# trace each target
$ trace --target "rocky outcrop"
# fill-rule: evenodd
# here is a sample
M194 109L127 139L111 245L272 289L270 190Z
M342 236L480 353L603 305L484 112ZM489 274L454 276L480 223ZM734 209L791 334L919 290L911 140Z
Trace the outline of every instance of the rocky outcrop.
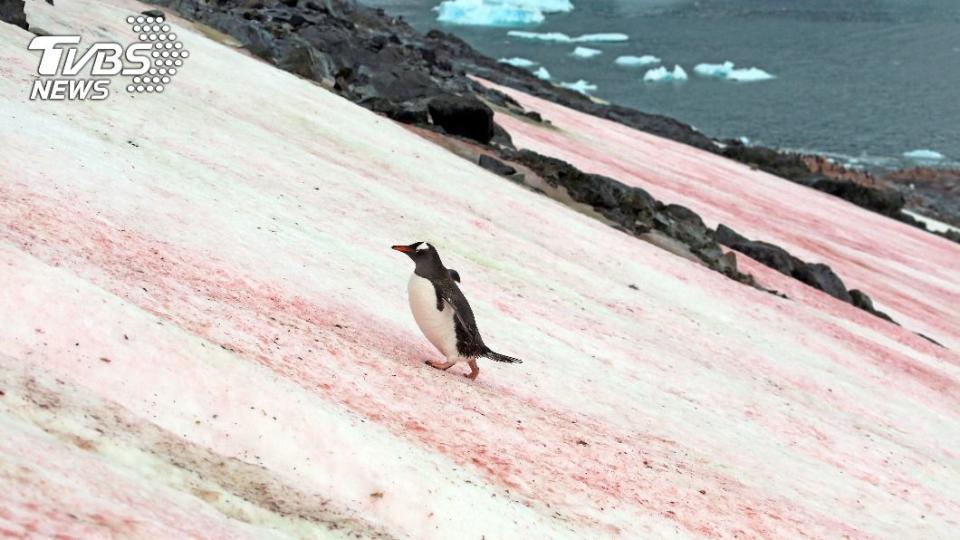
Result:
M24 0L0 0L0 21L18 26L26 30L30 29L29 28L24 10L25 6Z
M639 187L633 187L603 175L585 173L568 163L558 159L545 156L529 150L501 150L501 157L528 168L553 188L562 188L567 195L578 203L588 205L602 217L628 233L641 237L653 231L679 242L691 254L710 268L740 282L756 286L751 276L741 273L737 270L735 257L725 256L723 251L715 240L713 231L705 225L700 216L688 208L674 204L664 204Z
M750 257L767 266L785 275L792 277L833 297L850 304L881 318L893 322L887 314L875 309L869 295L859 290L848 290L842 280L828 265L821 263L808 263L794 256L782 248L762 241L749 240L725 225L719 224L714 236L716 241Z
M897 190L880 185L870 174L848 170L817 156L811 156L761 147L744 145L741 141L729 140L724 142L721 154L727 157L791 181L838 197L858 206L887 216L917 227L925 229L924 225L902 212L905 202L903 195Z
M493 111L481 101L471 96L440 96L429 101L427 107L433 124L443 128L446 133L462 136L484 144L488 144L494 135Z
M496 174L503 176L512 176L517 172L515 168L497 159L483 153L478 159L478 165L483 168Z
M889 172L880 177L883 182L899 189L905 196L908 208L924 215L956 227L960 227L960 170L941 169L918 167Z

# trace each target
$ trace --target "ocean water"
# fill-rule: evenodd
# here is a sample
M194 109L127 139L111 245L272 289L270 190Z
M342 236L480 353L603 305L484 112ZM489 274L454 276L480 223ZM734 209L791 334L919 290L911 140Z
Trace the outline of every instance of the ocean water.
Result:
M789 149L826 153L850 164L884 168L919 164L957 166L960 161L960 0L573 0L574 9L566 13L546 13L543 23L512 28L438 23L434 9L439 0L362 0L364 4L382 7L390 14L401 15L422 32L435 27L458 35L493 58L518 57L531 60L547 69L556 83L584 80L597 87L592 96L647 111L671 116L691 124L711 137L748 138L751 142ZM603 53L587 58L571 55L577 44L524 39L507 35L509 29L539 32L558 32L570 35L619 32L630 36L627 42L587 44ZM614 63L620 55L656 55L669 70L679 64L690 76L684 82L643 82L646 71L660 65L626 67ZM721 64L734 61L737 69L757 67L776 78L743 83L703 76L693 70L700 63ZM929 149L944 156L939 160L908 158L903 153Z

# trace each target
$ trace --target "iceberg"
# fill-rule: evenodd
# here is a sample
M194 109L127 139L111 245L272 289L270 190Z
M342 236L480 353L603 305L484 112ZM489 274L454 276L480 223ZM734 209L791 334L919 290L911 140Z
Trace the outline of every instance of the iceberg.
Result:
M694 72L701 76L717 78L739 82L749 82L767 80L775 78L775 76L761 69L755 67L736 69L734 62L726 61L721 64L715 64L703 63L699 64L694 67Z
M577 46L571 54L574 56L581 58L591 58L598 55L602 53L601 50L585 47Z
M547 69L541 66L540 68L533 72L533 75L542 80L550 80L551 76Z
M639 66L657 64L661 62L661 58L651 55L634 56L628 55L620 56L615 59L615 64L623 66Z
M519 57L512 57L510 58L502 58L498 59L498 62L520 68L526 68L531 67L538 64L537 62L527 59Z
M571 37L566 34L558 32L537 32L513 30L508 32L508 36L525 39L563 43L596 42L615 42L626 41L630 38L625 34L619 33L609 33L587 34L576 37Z
M545 13L568 12L573 9L573 4L568 0L445 0L433 9L438 12L437 21L460 25L487 26L499 26L503 27L533 25L543 22Z
M654 69L648 70L642 79L646 82L672 82L685 81L689 78L686 72L680 65L675 65L673 71L668 70L667 68L662 66Z
M438 12L437 21L459 25L484 26L499 26L503 27L531 25L542 23L545 17L542 11L538 9L515 4L488 4L481 0L448 0L433 8Z
M597 90L597 86L586 81L581 79L573 83L563 82L559 83L559 86L578 92L582 94L586 95L590 92Z
M942 154L933 150L927 149L918 149L903 153L903 156L910 159L923 160L942 160L945 156Z

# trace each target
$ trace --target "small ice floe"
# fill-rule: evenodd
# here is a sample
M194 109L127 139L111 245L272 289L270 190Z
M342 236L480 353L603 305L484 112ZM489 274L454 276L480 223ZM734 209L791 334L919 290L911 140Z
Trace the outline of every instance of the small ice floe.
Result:
M944 159L944 155L936 151L928 149L918 149L903 153L904 157L911 159L923 161L936 161Z
M754 67L736 69L733 62L727 61L721 64L715 64L703 63L699 64L694 67L694 72L701 76L710 77L739 82L753 82L774 79L775 76L761 69Z
M615 64L623 66L640 66L658 64L661 62L661 58L651 55L634 56L628 55L620 56L615 59Z
M630 38L625 34L617 33L609 33L587 34L575 37L571 37L566 34L557 32L537 32L512 30L508 32L508 36L524 39L553 42L564 43L595 42L617 42L626 41Z
M575 42L621 42L630 40L628 35L620 33L599 33L595 34L585 34L571 39Z
M543 12L539 9L511 3L486 3L482 0L447 0L434 8L437 13L437 20L445 23L470 26L492 26L505 27L541 24L545 19Z
M686 72L680 65L675 65L673 71L668 70L667 68L663 66L649 70L645 74L643 78L644 82L674 82L685 81L689 78Z
M738 138L739 142L744 145L749 145L751 141L750 140L748 137L742 136Z
M538 62L523 58L519 57L513 57L509 58L500 58L497 62L520 68L527 68L532 67L538 64Z
M559 86L578 92L585 95L590 95L587 93L591 92L596 91L598 87L582 79L581 79L573 83L565 82L559 83Z
M591 58L595 56L599 55L603 52L601 50L585 47L577 46L571 54L574 56L581 58Z
M551 76L549 72L545 67L541 66L540 68L533 72L533 75L542 80L550 80Z

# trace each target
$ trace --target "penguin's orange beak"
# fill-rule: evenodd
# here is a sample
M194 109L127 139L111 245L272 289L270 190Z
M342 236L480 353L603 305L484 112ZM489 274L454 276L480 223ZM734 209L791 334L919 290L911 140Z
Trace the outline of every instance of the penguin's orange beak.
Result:
M393 244L392 249L403 253L409 253L413 251L410 246L402 245L394 245Z

